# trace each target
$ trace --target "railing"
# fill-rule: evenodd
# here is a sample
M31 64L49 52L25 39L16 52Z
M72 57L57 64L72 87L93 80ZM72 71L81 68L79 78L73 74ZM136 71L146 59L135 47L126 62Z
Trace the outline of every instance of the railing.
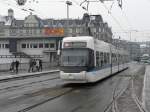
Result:
M57 63L53 62L52 63L48 62L44 62L42 63L43 67L43 70L47 69L45 70L52 69L58 67L57 65L59 65ZM0 72L3 72L11 70L10 69L10 63L5 63L7 64L0 64ZM29 65L29 63L20 63L19 66L19 70L21 70L28 71Z
M30 58L28 57L35 58L42 58L42 56L40 55L27 55L24 54L20 55L0 55L0 58Z

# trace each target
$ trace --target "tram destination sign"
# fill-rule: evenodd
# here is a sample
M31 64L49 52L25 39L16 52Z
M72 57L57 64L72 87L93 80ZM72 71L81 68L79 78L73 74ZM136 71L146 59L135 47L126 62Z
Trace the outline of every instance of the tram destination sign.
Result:
M85 42L65 42L64 44L64 48L83 48L87 46L87 43Z

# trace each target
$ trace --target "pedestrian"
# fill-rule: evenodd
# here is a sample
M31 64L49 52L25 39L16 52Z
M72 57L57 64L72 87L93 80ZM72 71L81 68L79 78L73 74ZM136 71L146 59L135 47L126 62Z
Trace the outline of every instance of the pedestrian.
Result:
M32 72L35 72L36 70L36 61L37 60L33 59L32 64L33 64L32 68Z
M33 73L33 64L34 64L32 59L30 59L29 62L29 67L28 72L32 71Z
M15 63L16 67L16 73L18 73L18 69L19 65L20 64L18 60L17 59Z
M36 59L36 71L40 72L39 71L39 61L40 60Z
M39 69L42 73L42 60L39 60Z
M10 71L13 72L14 72L15 62L13 61L10 66Z

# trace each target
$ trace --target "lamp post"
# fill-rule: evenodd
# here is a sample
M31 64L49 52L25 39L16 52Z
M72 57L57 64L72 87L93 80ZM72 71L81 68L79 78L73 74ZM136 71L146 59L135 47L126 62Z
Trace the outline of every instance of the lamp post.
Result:
M66 1L67 7L67 27L69 27L69 6L73 5L72 4L72 2L68 1Z
M66 1L67 7L67 36L69 33L69 6L73 5L72 4L72 2L68 1Z
M67 19L69 19L69 6L73 5L72 4L72 2L68 1L66 1L67 7Z

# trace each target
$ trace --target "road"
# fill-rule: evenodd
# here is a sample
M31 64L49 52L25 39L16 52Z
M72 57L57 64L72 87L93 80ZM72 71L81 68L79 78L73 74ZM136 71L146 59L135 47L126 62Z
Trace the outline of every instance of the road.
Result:
M103 112L107 110L112 102L114 93L116 97L117 95L122 93L128 86L131 75L131 71L133 72L139 69L142 65L135 64L134 66L131 66L131 68L120 73L114 76L98 82L94 84L65 84L58 78L57 78L59 74L58 73L54 73L49 75L32 78L20 80L15 80L13 81L0 83L0 108L1 112Z

